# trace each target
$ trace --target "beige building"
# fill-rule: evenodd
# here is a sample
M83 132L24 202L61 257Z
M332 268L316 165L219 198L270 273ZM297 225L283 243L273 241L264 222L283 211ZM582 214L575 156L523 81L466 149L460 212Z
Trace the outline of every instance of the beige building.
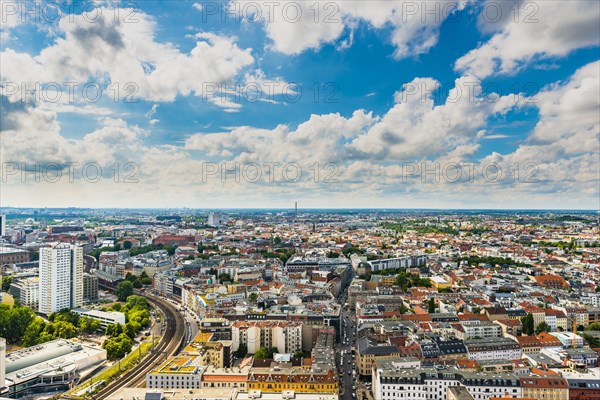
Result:
M569 400L569 387L567 381L559 375L549 375L544 377L532 376L521 377L520 380L522 391L522 397L536 399Z

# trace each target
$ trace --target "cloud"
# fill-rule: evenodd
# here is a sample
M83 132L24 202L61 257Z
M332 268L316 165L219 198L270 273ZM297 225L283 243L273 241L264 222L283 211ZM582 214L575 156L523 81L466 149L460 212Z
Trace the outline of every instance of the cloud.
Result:
M131 85L135 98L153 101L172 101L179 95L203 95L207 83L221 83L233 79L245 68L255 63L250 49L240 49L233 38L210 33L196 33L194 47L187 53L181 52L174 44L155 41L156 22L148 15L137 11L135 24L123 18L114 22L112 13L102 9L96 22L80 15L64 16L59 23L61 37L34 57L8 48L0 54L3 61L3 81L8 82L27 82L30 88L37 82L77 82L82 85L91 81L105 87L112 83L119 85L122 94L127 91L125 85ZM123 17L127 12L120 12Z
M368 159L380 159L402 161L410 161L427 157L437 157L452 151L466 155L465 149L473 149L472 145L479 139L478 132L485 127L489 116L504 112L517 104L515 96L494 97L494 101L483 98L479 80L472 77L461 77L455 81L455 85L444 104L435 106L433 93L439 88L439 82L430 78L418 78L407 84L395 96L396 104L376 123L365 134L354 139L349 147L354 157Z
M493 134L489 135L486 135L481 138L482 139L486 140L501 139L509 138L510 136L511 135L499 134Z
M48 204L64 205L68 199L79 199L89 206L123 205L130 206L142 202L146 206L260 206L267 197L272 205L282 205L291 198L300 198L313 206L428 207L589 207L597 204L598 186L599 126L595 111L600 107L598 61L581 68L565 81L550 85L536 95L538 102L527 105L539 109L540 121L514 152L503 154L493 152L474 158L482 150L481 141L486 139L487 118L515 107L515 99L510 96L499 97L493 102L484 100L473 77L459 77L446 102L438 104L432 100L439 82L430 78L418 78L406 84L396 94L394 104L382 116L360 109L347 116L336 113L313 115L295 128L281 124L271 129L244 126L225 128L219 132L190 134L181 145L151 145L146 143L152 128L144 129L118 118L98 118L95 126L80 139L66 139L54 112L19 103L1 102L0 153L3 162L97 162L109 172L111 164L133 162L138 168L137 185L124 187L109 186L106 180L91 188L82 181L43 188ZM236 163L299 163L304 174L301 180L293 183L260 181L257 185L222 174L203 182L203 169L207 163L226 161L230 167ZM29 192L18 183L7 185L3 193L4 204L33 197L43 189L32 184ZM473 181L464 176L451 183L454 172L446 167L466 162L478 164ZM408 179L404 165L416 161L419 168L425 161L428 171L441 171L442 178L435 183L431 176L421 173ZM500 178L493 182L483 174L481 166L491 164L503 170ZM333 163L335 180L325 182L327 163ZM321 172L320 180L315 180L314 165Z
M353 31L359 22L365 22L374 29L390 29L389 40L395 48L394 54L395 58L404 58L426 53L437 43L441 24L455 11L463 8L466 2L447 0L437 1L431 6L411 1L328 1L306 2L287 1L279 2L253 2L261 7L257 10L255 6L246 8L246 3L242 1L232 0L229 7L254 23L259 22L264 24L267 36L272 42L270 49L288 55L295 55L310 49L319 49L322 45L335 43L342 38L344 32L348 32L347 37L338 43L338 48L342 50L351 46L354 40Z
M487 1L484 5L480 22L481 31L493 33L492 37L477 48L470 51L456 61L454 70L484 78L497 73L504 74L515 74L524 67L537 61L555 57L564 57L574 50L600 44L600 3L596 1L552 1L532 2L523 0L519 2L503 2ZM504 3L504 8L499 12L502 17L498 21L489 15L497 15L497 11L493 14L489 10ZM482 16L488 14L488 20Z
M600 122L597 115L600 105L600 62L596 61L580 68L565 82L556 83L546 88L536 96L540 119L526 140L512 153L504 154L492 153L484 158L482 162L496 162L503 166L505 171L518 169L520 173L520 181L530 180L530 191L542 193L578 193L584 198L598 199L599 193L598 183L600 167ZM506 179L513 179L515 174L509 174Z

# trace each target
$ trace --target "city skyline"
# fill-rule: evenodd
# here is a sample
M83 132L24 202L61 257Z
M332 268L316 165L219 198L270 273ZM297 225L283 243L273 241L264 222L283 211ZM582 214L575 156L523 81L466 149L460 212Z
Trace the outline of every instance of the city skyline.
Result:
M289 208L297 200L301 208L598 209L600 77L600 4L593 1L562 2L399 2L285 2L265 3L177 1L164 8L159 1L117 5L110 3L32 5L2 0L0 124L1 206L25 207L162 208Z

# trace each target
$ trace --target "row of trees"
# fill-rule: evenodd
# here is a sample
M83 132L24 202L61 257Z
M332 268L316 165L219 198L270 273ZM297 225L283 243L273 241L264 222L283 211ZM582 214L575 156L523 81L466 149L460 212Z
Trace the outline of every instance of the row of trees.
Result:
M98 260L99 257L102 252L118 251L123 250L128 250L130 255L133 256L146 253L157 250L166 250L169 255L173 255L177 247L172 245L154 244L136 247L132 247L131 242L125 241L122 246L119 242L113 246L103 247L94 250L89 254Z
M531 312L521 318L522 328L523 334L530 336L535 334L537 335L543 332L551 332L551 327L544 321L541 322L535 327L534 318Z
M150 325L150 308L145 297L140 296L130 295L127 299L125 304L116 303L106 310L123 312L126 317L126 324L109 324L106 329L106 334L110 337L101 345L107 352L107 357L112 360L121 358L126 354L130 352L133 345L133 341L139 332L144 328Z
M263 257L268 258L278 258L284 263L286 263L289 258L295 254L295 249L292 248L288 249L283 248L281 249L275 249L275 251L274 252L270 252L265 250L259 250L259 252Z
M0 305L0 336L5 338L8 343L16 343L26 347L60 338L71 338L81 334L90 334L96 332L100 327L99 321L93 319L85 316L81 317L70 311L66 310L51 314L48 322L37 316L29 307L21 306L10 307L6 305Z
M456 259L458 262L462 261L466 261L470 265L477 265L481 263L488 264L492 266L499 265L516 265L517 267L521 267L528 268L532 265L524 263L515 261L510 258L497 257L491 256L470 256Z
M139 277L137 277L131 273L127 273L124 281L119 283L116 289L116 294L118 301L123 302L127 301L129 296L133 295L133 290L142 288L144 285L148 285L152 284L152 279L143 271Z

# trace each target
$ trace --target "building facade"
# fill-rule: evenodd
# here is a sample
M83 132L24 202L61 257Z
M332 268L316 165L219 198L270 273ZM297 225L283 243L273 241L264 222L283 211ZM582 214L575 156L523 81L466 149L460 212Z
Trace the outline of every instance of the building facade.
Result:
M83 251L82 247L72 245L64 243L60 243L50 247L40 248L40 257L39 264L40 268L39 279L39 312L46 315L65 309L70 309L78 307L83 304Z

